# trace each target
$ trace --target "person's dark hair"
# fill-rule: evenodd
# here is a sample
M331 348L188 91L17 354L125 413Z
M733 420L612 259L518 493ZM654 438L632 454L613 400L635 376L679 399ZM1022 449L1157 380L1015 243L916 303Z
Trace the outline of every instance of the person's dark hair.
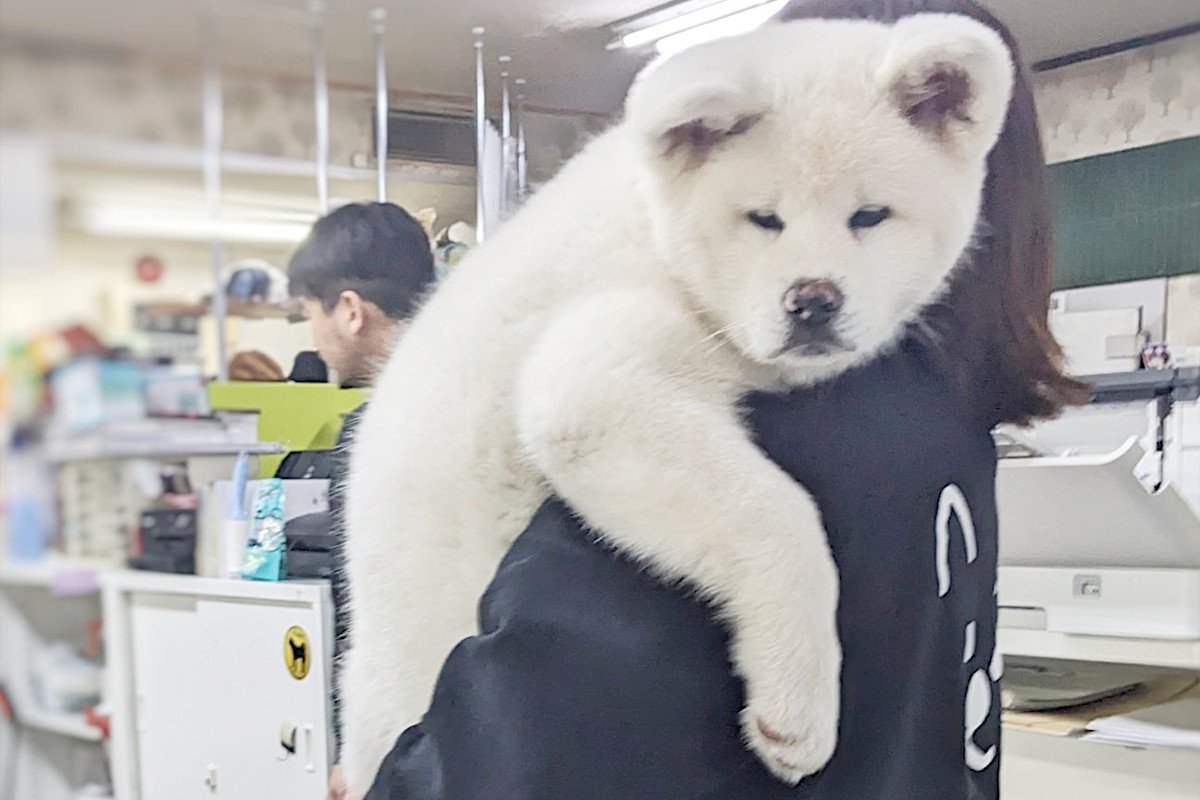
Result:
M1014 38L1004 25L972 0L793 0L776 16L779 22L815 18L875 20L887 24L918 13L953 13L969 17L995 30L1008 46L1017 65L1013 95L1002 132L988 158L979 247L973 248L970 260L955 270L946 294L924 313L910 335L948 371L975 414L990 426L1001 422L1022 423L1055 415L1063 405L1085 400L1088 388L1062 373L1062 350L1047 326L1052 260L1052 223L1045 165L1031 82Z
M419 222L396 204L371 202L345 205L319 219L291 258L288 269L290 295L318 299L326 309L333 309L343 291L351 290L377 306L391 318L400 319L410 316L434 280L434 265L428 237Z

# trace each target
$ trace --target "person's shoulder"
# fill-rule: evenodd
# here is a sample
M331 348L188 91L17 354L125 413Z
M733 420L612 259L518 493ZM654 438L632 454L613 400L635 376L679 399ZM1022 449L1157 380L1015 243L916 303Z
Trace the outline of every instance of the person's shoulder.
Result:
M688 586L661 581L636 562L617 553L594 534L571 509L554 498L543 505L505 556L480 605L482 631L493 629L554 631L560 642L577 642L579 646L616 661L637 660L650 656L661 665L664 648L672 660L693 665L697 659L707 659L725 647L725 630L715 621L710 606L698 601Z
M351 411L344 415L341 429L338 436L336 447L340 450L348 447L367 408L367 403L364 402Z

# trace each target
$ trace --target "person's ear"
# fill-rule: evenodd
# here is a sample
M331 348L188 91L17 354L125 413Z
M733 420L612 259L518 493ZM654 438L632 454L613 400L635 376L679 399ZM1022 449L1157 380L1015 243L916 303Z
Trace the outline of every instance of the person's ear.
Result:
M366 301L356 292L352 290L344 290L339 296L334 312L339 329L344 336L350 337L359 335L366 326L367 316Z

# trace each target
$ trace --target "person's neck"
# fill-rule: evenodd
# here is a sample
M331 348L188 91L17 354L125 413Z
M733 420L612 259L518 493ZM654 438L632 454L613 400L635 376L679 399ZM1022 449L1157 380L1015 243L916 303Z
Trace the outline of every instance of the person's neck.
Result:
M390 320L375 324L362 343L362 356L353 374L340 378L340 385L344 388L368 388L373 385L375 377L382 368L390 355L399 337L402 326L399 321Z

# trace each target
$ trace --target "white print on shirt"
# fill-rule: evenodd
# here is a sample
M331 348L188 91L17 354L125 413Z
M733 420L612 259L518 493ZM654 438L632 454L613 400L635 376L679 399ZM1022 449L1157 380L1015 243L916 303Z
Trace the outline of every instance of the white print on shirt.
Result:
M996 746L992 745L987 751L981 750L975 743L973 737L986 721L991 708L993 695L992 686L987 673L981 669L973 673L967 689L965 705L965 758L967 766L974 771L982 771L991 765L996 755Z
M949 484L941 491L936 520L936 536L937 570L939 597L944 597L949 591L951 583L949 563L949 522L952 514L957 517L964 541L968 563L973 563L977 556L977 542L971 512L965 497L959 488L953 484Z
M998 698L998 692L993 690L993 682L998 681L1002 672L1002 657L993 645L987 670L977 669L969 679L964 702L964 745L965 761L968 768L977 772L985 770L994 762L997 752L995 744L984 751L974 742L974 736L987 721L993 704ZM939 597L946 597L951 587L951 580L949 552L951 515L957 518L963 540L967 563L974 563L978 554L976 535L970 507L962 491L955 484L948 484L940 493L935 526L935 563ZM966 624L964 635L963 664L969 664L976 655L978 640L978 626L974 619Z

